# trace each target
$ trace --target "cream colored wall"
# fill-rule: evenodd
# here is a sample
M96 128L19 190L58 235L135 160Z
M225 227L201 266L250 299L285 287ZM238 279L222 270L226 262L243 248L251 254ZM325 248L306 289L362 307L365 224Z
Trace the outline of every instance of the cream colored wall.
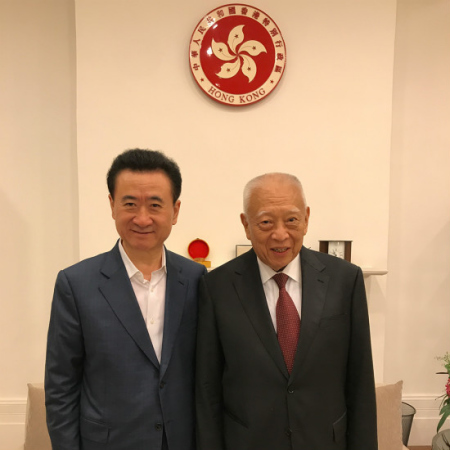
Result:
M106 198L105 172L113 157L124 149L137 146L161 149L179 162L184 178L181 217L168 243L172 249L186 255L189 242L198 237L206 239L211 247L210 259L215 267L233 257L235 244L247 243L239 221L242 187L252 176L269 171L292 171L303 179L312 213L307 245L317 248L319 239L336 237L354 239L354 260L362 265L387 267L387 243L393 52L395 25L395 1L301 1L283 0L274 5L272 1L260 1L257 6L269 13L281 28L287 47L287 69L280 85L268 98L253 106L242 108L226 107L211 100L199 90L190 72L187 60L189 39L198 21L218 3L212 1L164 2L78 0L77 4L78 142L80 208L80 246L82 258L111 248L116 237Z
M450 350L450 169L450 48L450 2L442 0L399 0L398 5L394 76L391 188L388 266L389 270L387 293L388 298L386 335L385 378L391 381L403 378L405 399L418 409L411 435L412 441L425 445L435 432L438 420L437 409L441 399L434 399L444 392L445 376L434 373L445 369L434 359Z
M287 47L287 68L281 84L266 100L246 108L230 108L211 101L197 87L188 69L188 41L200 17L220 3L202 0L163 2L136 0L0 1L0 51L7 70L0 72L1 201L5 219L0 224L4 237L0 251L10 257L2 263L0 330L9 338L0 340L0 450L3 450L5 430L21 430L26 382L42 380L45 338L52 289L57 270L78 259L78 243L83 258L111 248L116 238L106 198L105 173L113 157L124 149L138 146L163 150L179 162L184 178L181 215L167 246L185 255L187 244L198 236L209 241L214 267L233 257L235 244L247 243L239 221L242 187L251 176L274 170L294 172L303 180L312 214L306 245L317 248L319 238L353 238L353 261L362 266L390 270L386 277L367 277L377 380L405 379L405 395L422 401L426 433L412 431L417 443L429 436L436 409L424 412L442 388L433 357L448 349L448 271L449 263L448 152L449 131L441 124L448 123L448 46L448 0L399 0L390 0L338 1L259 1L254 5L269 13L281 28ZM75 54L74 7L76 7L76 59ZM423 337L414 341L418 330L423 330Z
M57 270L75 261L78 257L78 226L76 178L75 73L74 7L72 1L61 0L31 1L2 1L0 5L0 199L1 210L0 231L0 271L1 275L0 292L0 449L14 450L23 440L24 401L27 382L43 380L45 341L51 297Z
M187 61L189 40L198 21L218 3L195 0L191 2L158 3L133 0L109 2L98 0L77 0L77 105L80 213L80 257L93 255L112 247L117 236L110 215L104 178L106 169L115 155L125 149L136 146L163 150L179 162L184 178L180 219L167 243L170 248L187 256L187 245L198 236L210 244L212 265L217 266L234 257L235 245L247 243L239 218L243 185L253 176L272 171L293 172L302 179L311 209L310 230L304 244L317 250L319 239L353 239L353 261L362 266L386 269L387 253L392 85L395 27L395 1L303 1L281 0L275 8L272 1L260 1L257 6L271 15L282 31L287 47L287 68L280 85L268 98L253 106L234 108L216 103L200 91L191 74ZM385 278L368 280L377 380L382 381L384 365Z
M353 239L353 262L367 267L386 268L387 259L392 83L396 4L394 0L355 2L301 1L281 0L275 9L272 1L260 1L257 6L271 15L282 31L287 47L287 69L279 86L269 97L257 104L244 108L234 108L216 103L200 91L191 74L187 61L189 40L198 21L218 3L197 0L187 3L157 3L134 0L110 2L99 0L78 0L76 4L77 22L77 106L80 212L80 257L91 256L112 247L117 236L110 215L104 178L106 169L115 155L125 149L136 146L163 150L179 162L184 177L181 216L167 243L171 249L187 256L187 246L195 237L205 239L211 246L209 258L215 267L234 257L235 245L247 243L239 218L243 185L253 176L272 171L294 172L303 180L311 210L310 229L305 244L317 250L319 239ZM385 279L368 280L377 380L382 381L384 367Z

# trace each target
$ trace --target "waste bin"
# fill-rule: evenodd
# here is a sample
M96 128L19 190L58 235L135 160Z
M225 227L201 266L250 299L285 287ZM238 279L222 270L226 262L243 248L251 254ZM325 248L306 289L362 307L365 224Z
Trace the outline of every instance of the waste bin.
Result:
M450 450L450 429L445 430L441 431L433 437L432 442L432 450Z
M409 438L413 420L416 410L413 406L407 403L403 402L402 403L402 441L404 446L407 446Z

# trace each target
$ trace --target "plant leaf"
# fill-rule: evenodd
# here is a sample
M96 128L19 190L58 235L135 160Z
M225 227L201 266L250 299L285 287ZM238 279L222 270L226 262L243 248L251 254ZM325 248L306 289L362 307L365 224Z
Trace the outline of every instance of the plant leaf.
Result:
M443 404L445 405L441 408L440 413L440 414L444 414L445 413L450 414L450 404L446 403Z
M440 429L443 425L445 421L450 414L450 411L448 411L444 413L439 422L437 426L437 431L438 433Z

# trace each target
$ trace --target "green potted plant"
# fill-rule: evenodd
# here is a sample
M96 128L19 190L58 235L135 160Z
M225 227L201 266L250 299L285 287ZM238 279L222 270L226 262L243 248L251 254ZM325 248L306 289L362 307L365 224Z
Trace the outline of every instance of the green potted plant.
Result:
M445 421L450 415L450 355L448 352L442 357L437 357L438 360L443 361L446 372L436 372L439 374L446 374L448 378L445 388L446 388L446 393L442 395L442 401L440 407L440 415L442 416L437 426L437 433L443 425Z

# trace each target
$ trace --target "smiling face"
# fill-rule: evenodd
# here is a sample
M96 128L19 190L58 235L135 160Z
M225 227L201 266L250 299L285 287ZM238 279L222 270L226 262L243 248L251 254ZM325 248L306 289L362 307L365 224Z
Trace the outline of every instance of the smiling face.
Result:
M137 172L129 170L124 170L117 175L114 194L114 199L109 195L112 216L115 221L117 230L122 240L123 247L132 261L136 258L140 258L144 255L150 258L157 258L161 255L164 242L170 234L172 226L176 224L180 206L180 201L173 202L171 184L167 175L161 171L143 172Z
M246 214L241 214L241 220L244 226L247 238L251 241L254 250L261 261L276 271L282 269L294 259L299 253L303 244L303 239L307 232L310 210L305 204L300 186L291 180L281 176L265 176L251 191Z

